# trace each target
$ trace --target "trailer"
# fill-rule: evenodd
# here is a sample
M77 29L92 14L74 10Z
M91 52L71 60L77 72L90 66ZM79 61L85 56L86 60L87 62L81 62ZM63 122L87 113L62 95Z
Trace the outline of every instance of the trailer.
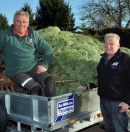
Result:
M9 92L1 90L0 91L0 98L4 103L7 113L8 117L8 120L15 123L17 125L8 125L7 128L7 132L24 132L28 130L28 131L33 132L52 132L50 131L59 132L75 132L87 127L93 125L97 123L102 122L103 119L101 115L99 104L99 98L97 94L97 88L95 88L86 91L86 95L78 95L75 93L70 93L53 97L45 97L41 96L29 95L21 93Z

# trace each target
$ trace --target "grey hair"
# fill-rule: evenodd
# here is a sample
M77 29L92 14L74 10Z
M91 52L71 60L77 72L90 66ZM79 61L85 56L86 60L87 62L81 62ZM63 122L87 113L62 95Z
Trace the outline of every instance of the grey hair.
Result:
M29 22L29 13L25 11L16 11L14 15L13 20L14 21L18 14L19 15L23 15L27 17L27 18Z
M120 39L119 35L118 35L114 33L109 33L105 35L105 41L109 38L114 38L118 41L120 41Z

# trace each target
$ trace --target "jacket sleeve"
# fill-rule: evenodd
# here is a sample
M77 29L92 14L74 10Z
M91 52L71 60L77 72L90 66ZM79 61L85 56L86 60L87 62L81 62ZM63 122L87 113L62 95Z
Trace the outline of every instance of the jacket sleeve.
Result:
M125 103L130 104L130 56L128 54L125 60L126 70L127 79L129 80L127 80L128 82L127 94L126 95L124 98L124 102L127 102Z
M5 37L3 36L5 36L2 32L1 30L0 35L0 53L4 48L4 44L5 46L4 39Z
M39 54L43 55L43 60L41 65L42 65L48 69L52 60L53 55L51 46L43 39L45 38L42 38L37 32L35 35L35 46L36 50Z

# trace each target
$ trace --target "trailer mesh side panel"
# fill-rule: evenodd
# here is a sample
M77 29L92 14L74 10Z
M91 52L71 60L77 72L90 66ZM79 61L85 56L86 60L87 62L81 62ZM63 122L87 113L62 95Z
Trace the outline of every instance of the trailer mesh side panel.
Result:
M32 117L32 113L33 107L32 106L32 102L30 98L25 98L17 96L11 96L10 101L10 107L11 105L10 109L10 113L13 114L18 115L22 118L27 118L29 120L33 120L31 119Z
M31 124L29 125L33 124L40 127L40 126L43 127L47 126L47 128L49 123L50 125L50 114L48 104L48 99L44 97L37 96L33 96L18 94L8 94L10 95L6 95L6 104L9 117L12 120L22 122L20 123Z

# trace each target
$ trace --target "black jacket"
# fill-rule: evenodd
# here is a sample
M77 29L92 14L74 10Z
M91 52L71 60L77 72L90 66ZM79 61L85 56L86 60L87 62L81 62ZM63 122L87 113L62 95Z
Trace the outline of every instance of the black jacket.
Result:
M106 53L102 54L102 57L97 67L98 89L98 95L103 99L113 101L122 101L128 103L130 103L130 57L129 55L125 53L120 51L120 48L115 55L109 60L107 64L105 64L105 57Z

